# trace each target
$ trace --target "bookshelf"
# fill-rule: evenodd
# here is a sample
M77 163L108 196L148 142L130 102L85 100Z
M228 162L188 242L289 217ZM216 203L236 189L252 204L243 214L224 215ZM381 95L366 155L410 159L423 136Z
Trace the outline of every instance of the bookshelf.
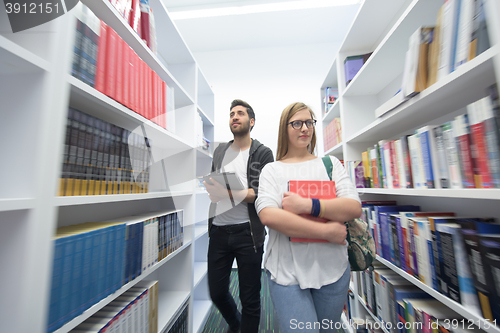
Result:
M211 304L207 291L206 268L208 194L197 187L196 178L210 169L212 154L199 148L193 123L198 113L202 118L205 138L214 141L214 93L163 4L160 0L150 0L155 16L158 50L156 55L145 45L108 0L83 0L82 3L88 7L120 36L168 86L174 88L175 133L166 130L72 76L70 72L73 55L76 25L74 10L48 23L19 33L12 33L3 3L0 9L0 101L0 133L2 162L0 168L2 185L0 189L0 263L5 269L0 280L0 332L46 332L53 258L53 237L57 227L92 221L96 222L177 209L184 209L184 245L125 285L58 329L58 333L68 332L142 280L159 280L158 315L158 331L163 332L171 326L187 301L189 314L189 332L198 332L204 326ZM150 191L145 193L58 197L57 191L61 170L68 106L128 130L143 133L153 141Z
M404 63L410 35L420 26L434 26L438 10L445 1L421 0L381 0L364 0L320 88L320 95L323 102L325 87L339 88L339 98L328 113L321 120L324 129L335 115L341 118L343 141L324 153L348 161L360 161L362 153L379 141L399 139L402 135L411 134L420 127L432 124L441 124L465 113L467 105L487 95L486 88L500 80L500 24L497 19L500 14L500 5L497 1L485 0L486 16L491 47L406 102L379 117L375 117L375 110L385 103L399 90L402 80ZM395 200L402 205L412 204L419 205L426 211L453 211L459 216L491 216L500 219L499 209L500 189L409 189L359 188L361 200ZM470 321L485 324L482 317L428 287L382 258L377 258L385 265ZM373 52L350 83L346 87L344 71L344 59L349 56L369 53ZM356 293L356 304L350 305L354 316L365 315L368 311ZM500 333L500 326L485 328L484 324L480 329L493 333Z

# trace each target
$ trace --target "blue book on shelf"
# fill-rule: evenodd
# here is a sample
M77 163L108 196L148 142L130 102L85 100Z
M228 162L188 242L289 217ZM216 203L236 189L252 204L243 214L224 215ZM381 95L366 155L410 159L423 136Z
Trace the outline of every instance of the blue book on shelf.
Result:
M107 229L106 255L105 278L103 298L114 292L113 287L114 262L116 234L115 232L116 226L109 226Z
M395 220L396 231L398 239L397 245L397 249L399 252L399 262L400 266L399 266L403 271L408 272L408 268L406 264L405 255L404 244L407 240L403 238L403 231L401 225L401 216L397 216Z
M100 239L99 248L99 259L97 287L97 298L96 302L98 302L105 297L106 284L107 260L107 244L108 240L109 228L98 229L101 231L99 235Z
M116 231L115 254L113 279L114 283L114 291L120 289L123 284L124 274L125 248L125 230L126 224L121 224L117 227Z
M77 236L73 235L71 236L67 236L63 238L62 270L61 287L61 291L59 304L58 315L59 327L60 327L70 320L70 303L71 297L72 279L74 256L74 251L75 243L74 241Z
M141 275L143 265L142 261L143 257L144 243L144 222L140 222L139 224L138 222L138 235L137 239L138 241L136 251L137 249L136 260L137 262L136 267L137 271L136 272L137 276Z
M53 240L54 248L54 257L52 269L52 275L50 296L49 311L48 326L47 331L52 332L56 330L60 326L57 326L58 319L58 315L60 300L61 288L62 270L63 254L63 250L64 238L58 238Z
M382 257L390 261L390 251L389 242L390 238L389 233L389 227L387 221L387 214L385 216L384 220L381 220L381 213L392 213L396 212L413 211L420 211L420 207L413 205L402 205L398 206L374 206L375 212L375 216L377 220L377 224L380 228L381 239L382 251Z
M422 154L422 159L425 176L426 177L425 182L428 188L436 188L435 181L435 170L433 170L431 151L431 141L430 136L433 133L429 130L431 126L426 126L418 130Z
M81 313L87 309L91 306L90 301L90 294L91 266L92 256L93 236L92 232L85 232L81 234L83 242L83 247L82 270L82 276L80 289L81 293L81 304L80 309Z
M91 264L90 268L91 272L90 277L90 282L89 295L90 293L89 302L90 306L98 302L98 293L99 270L101 243L101 234L103 233L103 229L97 229L91 231L92 237L92 247Z
M73 241L74 243L74 248L73 263L71 285L70 296L69 319L73 319L80 314L81 306L82 302L81 295L82 275L83 269L84 239L80 233L74 235Z

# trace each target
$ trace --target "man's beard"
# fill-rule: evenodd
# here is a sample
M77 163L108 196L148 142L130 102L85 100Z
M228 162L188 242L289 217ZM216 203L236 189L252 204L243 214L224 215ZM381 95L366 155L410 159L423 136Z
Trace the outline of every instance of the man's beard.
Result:
M232 124L230 128L230 129L234 136L243 136L247 134L249 132L250 128L250 121L249 121L245 123L241 122L239 126L237 128L233 128Z

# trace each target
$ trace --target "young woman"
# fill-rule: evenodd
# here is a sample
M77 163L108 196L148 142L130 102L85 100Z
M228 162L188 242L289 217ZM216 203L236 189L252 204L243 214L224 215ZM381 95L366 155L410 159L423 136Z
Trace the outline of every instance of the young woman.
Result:
M356 190L338 159L331 156L333 167L333 177L336 187L336 198L327 200L315 201L287 192L288 180L330 180L322 159L313 154L316 142L314 112L304 103L295 103L286 107L282 113L279 127L277 157L276 161L265 166L260 176L259 194L255 204L262 223L270 229L268 243L264 263L270 282L270 292L282 332L297 332L297 330L311 332L327 332L335 330L335 323L339 321L346 300L350 277L350 268L347 255L346 228L343 222L361 216L360 200ZM328 240L320 244L316 242L301 243L291 242L289 237L299 237ZM311 214L316 215L319 210L322 218L328 219L326 223L317 222L304 218L298 214Z

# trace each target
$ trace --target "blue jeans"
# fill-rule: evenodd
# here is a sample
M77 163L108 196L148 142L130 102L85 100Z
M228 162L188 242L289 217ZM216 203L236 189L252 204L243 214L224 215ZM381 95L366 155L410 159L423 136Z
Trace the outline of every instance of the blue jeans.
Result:
M264 245L254 248L249 223L224 227L212 226L210 233L208 256L208 280L210 295L212 300L232 330L236 330L241 327L241 333L249 332L256 333L258 330L260 319L261 265ZM242 314L238 312L235 302L229 291L229 284L232 265L235 257L238 265L239 293L242 306Z
M268 274L270 293L282 333L295 332L336 332L335 323L340 322L341 313L346 302L350 278L350 268L348 264L348 267L340 279L332 284L326 285L318 289L302 289L297 285L284 286L272 281L269 271ZM340 327L338 323L336 328Z

